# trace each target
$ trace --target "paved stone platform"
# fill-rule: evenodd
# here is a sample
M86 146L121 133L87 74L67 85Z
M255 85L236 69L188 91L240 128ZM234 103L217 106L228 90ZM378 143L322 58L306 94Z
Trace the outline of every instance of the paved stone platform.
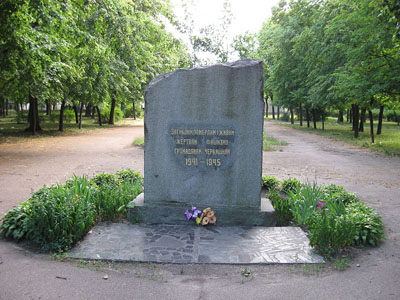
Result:
M215 226L201 227L194 225L157 225L118 223L100 223L93 228L83 241L68 253L68 257L80 259L121 261L126 262L141 262L174 263L180 264L191 263L240 264L304 263L324 263L323 258L313 252L306 235L299 227L229 227Z

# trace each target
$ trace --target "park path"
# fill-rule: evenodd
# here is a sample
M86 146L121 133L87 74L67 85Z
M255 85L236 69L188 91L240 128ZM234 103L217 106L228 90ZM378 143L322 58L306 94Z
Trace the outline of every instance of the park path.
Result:
M350 268L343 272L327 269L319 270L298 266L278 266L274 265L250 266L252 276L245 278L240 274L245 267L222 265L157 265L119 264L103 265L98 272L91 267L78 268L76 262L60 262L43 255L28 251L16 243L0 240L0 299L305 299L400 299L400 226L398 220L400 213L400 159L396 157L386 157L319 136L281 126L271 121L266 121L264 127L268 134L290 143L276 151L263 153L263 173L281 178L296 177L304 181L316 180L320 183L333 183L344 186L348 191L357 193L367 203L381 214L386 225L386 240L381 247L354 251ZM28 199L31 189L35 190L44 184L63 182L73 174L91 174L99 172L110 172L127 167L143 172L143 148L131 146L132 141L143 134L143 127L119 127L99 130L86 135L44 139L12 145L0 145L0 216L20 202Z

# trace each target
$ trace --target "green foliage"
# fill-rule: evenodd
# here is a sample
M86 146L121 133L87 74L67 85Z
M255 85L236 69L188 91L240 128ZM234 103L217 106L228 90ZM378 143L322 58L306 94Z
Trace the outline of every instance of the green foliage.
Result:
M110 118L110 112L111 108L108 106L106 106L101 110L102 122L108 122ZM116 106L114 110L114 122L117 122L123 119L124 115L122 111L119 107Z
M345 205L347 205L351 203L359 202L359 198L354 194L348 193L343 187L334 185L335 184L331 184L331 185L325 186L324 185L323 190L326 195L326 199L327 197L335 202L341 202Z
M347 213L349 217L356 226L357 232L354 237L353 244L358 245L364 245L378 246L382 238L384 238L383 223L380 216L374 212L374 210L363 203L358 202L356 203L350 203L347 207Z
M345 214L339 216L327 210L323 209L314 211L307 221L307 225L309 232L310 245L315 248L322 255L326 257L330 257L337 253L340 250L352 245L355 234L357 229L351 218Z
M294 219L298 224L304 226L309 218L315 210L319 202L324 199L324 194L321 188L314 182L311 186L309 183L297 188L294 192L292 190L288 193L290 197L290 209Z
M125 170L120 170L115 173L115 174L118 178L124 182L129 183L140 182L138 183L143 184L143 178L139 172L136 172L130 169L123 169Z
M5 236L11 238L18 240L25 238L28 231L27 221L31 211L31 202L27 201L21 204L15 208L9 211L3 218L3 222L0 229Z
M89 180L85 177L78 177L74 176L63 185L45 186L32 195L30 199L7 213L0 228L1 232L7 237L19 240L25 239L40 245L46 250L57 252L67 250L83 237L98 220L113 220L120 217L126 213L127 204L142 191L143 178L138 173L131 170L120 170L115 175L109 174L100 174Z
M275 210L276 218L277 216L277 225L280 226L285 226L289 224L289 222L293 220L293 216L291 212L291 210L290 199L282 197L280 195L278 191L274 189L272 189L266 196L271 202Z
M288 194L291 192L295 192L301 187L301 183L298 179L294 178L283 179L281 186L282 187L282 191Z
M290 116L289 112L285 111L282 115L281 113L280 119L281 121L288 122L290 121Z
M28 231L25 238L42 246L44 249L52 251L59 251L63 249L68 249L84 236L89 229L94 225L96 212L93 204L91 201L95 194L95 189L88 184L88 180L84 177L73 177L66 186L57 185L49 187L43 187L38 192L34 193L29 201L31 209L27 221Z
M274 137L269 135L265 132L263 134L263 151L273 151L277 150L272 146L286 146L287 144L287 142L283 141L279 141L275 138Z
M262 175L262 187L268 191L277 190L279 186L280 182L277 178L272 176L268 176L264 175L263 177Z

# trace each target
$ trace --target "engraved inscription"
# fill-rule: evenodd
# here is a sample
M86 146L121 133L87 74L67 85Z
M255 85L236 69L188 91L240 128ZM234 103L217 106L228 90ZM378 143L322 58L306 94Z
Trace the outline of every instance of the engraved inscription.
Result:
M234 145L236 130L231 126L225 124L221 125L212 125L178 124L174 124L169 127L169 134L173 147L172 152L179 163L185 167L202 170L216 170L225 168L233 164L232 156L234 151Z

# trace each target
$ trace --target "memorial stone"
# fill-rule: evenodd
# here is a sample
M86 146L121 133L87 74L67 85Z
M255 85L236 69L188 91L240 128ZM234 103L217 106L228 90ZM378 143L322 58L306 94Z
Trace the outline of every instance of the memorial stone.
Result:
M187 224L184 213L186 209L191 209L192 205L202 209L210 206L216 213L218 225L273 225L274 221L271 208L266 199L261 200L262 147L263 123L263 73L262 62L258 60L243 60L237 62L190 69L181 69L159 76L149 83L145 96L145 152L144 193L134 200L136 206L128 211L129 220L140 220L147 223Z

